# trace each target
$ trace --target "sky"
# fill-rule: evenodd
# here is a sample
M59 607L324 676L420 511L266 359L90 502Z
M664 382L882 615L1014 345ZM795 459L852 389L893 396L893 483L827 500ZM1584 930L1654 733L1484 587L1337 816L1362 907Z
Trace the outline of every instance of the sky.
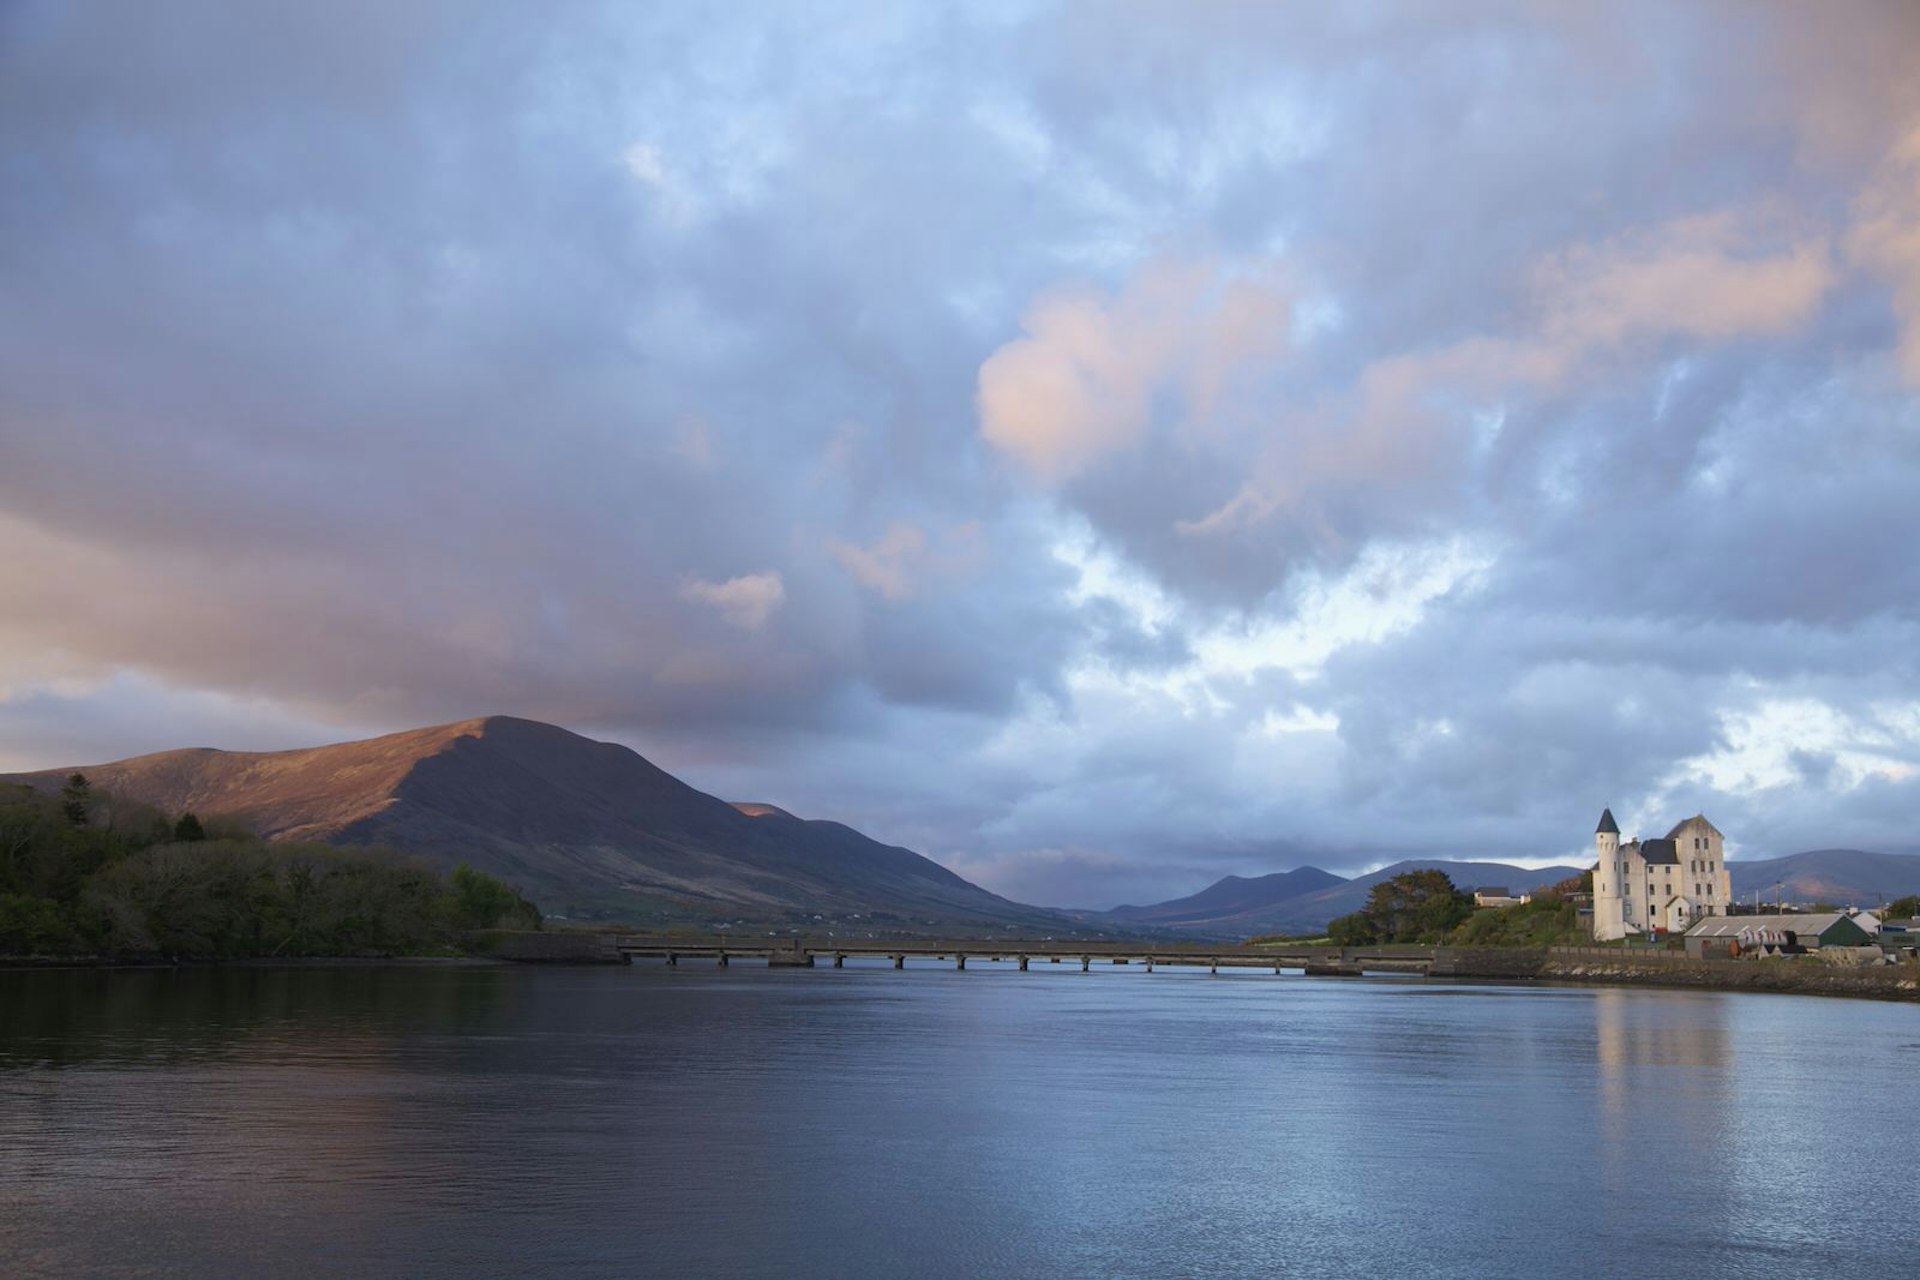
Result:
M1308 864L1347 874L1413 856L1548 863L1582 858L1602 806L1648 836L1704 810L1742 858L1837 846L1920 853L1920 7L1896 3L810 4L65 4L0 5L0 768L57 767L188 745L275 750L502 712L625 743L706 791L848 822L1025 902L1103 908Z

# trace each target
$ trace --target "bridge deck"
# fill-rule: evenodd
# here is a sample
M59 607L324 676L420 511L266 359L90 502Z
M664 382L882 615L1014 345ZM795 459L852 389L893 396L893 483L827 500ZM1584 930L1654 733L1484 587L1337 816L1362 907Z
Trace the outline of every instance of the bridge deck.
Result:
M1060 940L959 939L936 940L851 940L804 938L663 938L624 934L610 939L626 955L680 959L709 958L721 962L731 957L767 957L771 963L810 966L822 958L838 964L848 958L881 958L902 967L906 958L950 960L963 967L967 959L1018 961L1023 969L1032 961L1055 963L1077 961L1087 968L1094 959L1116 964L1223 967L1292 968L1352 973L1362 968L1422 972L1430 970L1436 953L1433 947L1405 946L1346 947Z

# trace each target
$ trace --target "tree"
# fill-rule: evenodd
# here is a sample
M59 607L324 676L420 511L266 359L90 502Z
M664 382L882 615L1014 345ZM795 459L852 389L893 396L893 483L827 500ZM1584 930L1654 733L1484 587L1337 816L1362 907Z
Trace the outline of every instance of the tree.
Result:
M1566 878L1539 892L1553 895L1563 899L1578 894L1592 894L1593 871L1587 870Z
M1370 945L1378 940L1372 923L1366 913L1362 911L1335 918L1329 924L1327 930L1329 940L1336 946L1357 946Z
M484 929L504 926L539 927L539 912L510 886L497 878L462 864L451 873L452 912L456 926L465 929Z
M187 842L199 842L207 839L207 834L199 819L189 810L182 815L173 828L172 835L176 841Z
M1910 919L1920 915L1920 895L1908 895L1894 900L1887 906L1886 913L1888 918L1899 919Z
M87 825L92 796L90 783L83 773L75 772L67 780L61 791L60 796L62 814L71 826L79 828Z
M1380 942L1439 942L1473 913L1473 898L1458 891L1445 873L1435 868L1404 873L1374 885L1363 913Z

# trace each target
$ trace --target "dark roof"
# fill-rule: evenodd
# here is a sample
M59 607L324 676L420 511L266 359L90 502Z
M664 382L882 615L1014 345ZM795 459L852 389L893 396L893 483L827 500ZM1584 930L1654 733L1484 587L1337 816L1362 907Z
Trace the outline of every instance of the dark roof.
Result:
M1478 894L1488 896L1499 896L1504 897L1511 896L1506 886L1481 886L1474 891Z
M1616 836L1621 832L1609 808L1603 808L1603 812L1596 830L1596 834L1612 834Z
M1646 863L1654 865L1677 865L1679 861L1675 841L1669 838L1643 840L1638 851Z

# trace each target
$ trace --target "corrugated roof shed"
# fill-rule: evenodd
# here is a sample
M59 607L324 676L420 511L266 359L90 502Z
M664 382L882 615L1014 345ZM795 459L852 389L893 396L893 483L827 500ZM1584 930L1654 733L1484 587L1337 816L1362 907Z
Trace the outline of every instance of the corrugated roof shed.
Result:
M1687 931L1688 938L1752 938L1758 941L1785 941L1785 934L1792 933L1802 945L1822 938L1844 920L1869 936L1878 929L1878 921L1864 913L1852 917L1844 911L1812 914L1717 917L1709 917Z

